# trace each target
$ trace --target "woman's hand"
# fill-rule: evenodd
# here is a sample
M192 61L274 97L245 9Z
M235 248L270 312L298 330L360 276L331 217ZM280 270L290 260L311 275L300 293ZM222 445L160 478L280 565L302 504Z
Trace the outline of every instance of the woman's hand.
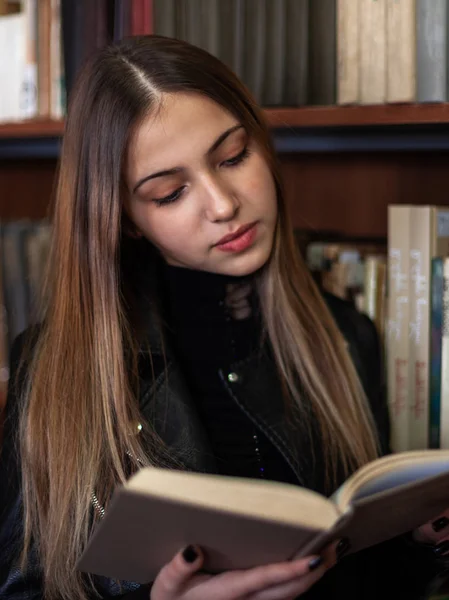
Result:
M434 546L434 553L438 556L442 556L449 552L449 509L435 519L425 524L414 531L413 536L415 541Z
M329 567L334 564L335 551L329 551L322 556L315 556L289 562L269 565L241 571L231 571L217 575L208 575L200 572L204 561L203 555L198 548L189 546L162 569L153 584L150 597L153 600L292 600L305 592L322 577Z

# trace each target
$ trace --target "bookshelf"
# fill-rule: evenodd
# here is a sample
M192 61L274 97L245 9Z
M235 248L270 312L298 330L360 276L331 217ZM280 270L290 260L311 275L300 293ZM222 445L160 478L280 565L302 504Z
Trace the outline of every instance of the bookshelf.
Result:
M325 106L319 107L313 106L274 108L267 108L263 110L269 125L276 128L283 127L328 127L398 125L449 124L449 103L436 103L434 104L399 104L358 106ZM64 127L63 121L55 121L43 119L37 119L16 123L0 123L0 139L15 137L21 138L36 136L48 136L61 135Z
M341 106L325 106L321 107L309 106L294 108L278 108L265 110L266 118L271 126L304 127L343 127L347 126L416 125L449 123L449 103L436 103L434 104L404 104Z
M357 152L432 151L449 150L449 103L431 104L310 107L265 109L264 113L273 132L276 149L281 153L338 152ZM63 133L64 125L63 121L40 120L32 120L23 122L0 124L0 159L27 158L58 158L60 139Z
M318 230L336 230L351 235L377 237L386 235L386 208L389 203L427 203L448 204L447 193L449 186L449 103L419 105L333 106L265 109L265 115L273 133L276 148L280 156L287 196L296 226ZM0 219L13 219L23 217L38 218L46 214L53 187L56 166L64 125L62 121L34 120L28 122L0 124L0 190ZM9 198L21 198L12 203Z
M0 123L0 140L19 138L20 139L36 137L43 137L62 136L64 125L63 121L58 121L43 119L34 119L32 120L14 123Z

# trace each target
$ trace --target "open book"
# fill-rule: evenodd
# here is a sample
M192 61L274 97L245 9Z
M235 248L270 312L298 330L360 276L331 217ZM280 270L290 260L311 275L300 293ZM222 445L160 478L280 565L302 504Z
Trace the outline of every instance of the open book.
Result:
M309 490L289 484L144 467L115 493L104 518L95 531L78 565L82 571L124 580L146 583L152 581L162 566L187 544L198 544L206 554L205 569L210 572L246 568L308 555L321 549L331 541L343 537L349 538L353 552L402 534L434 518L449 507L449 451L430 450L399 453L378 459L361 468L344 483L330 499Z

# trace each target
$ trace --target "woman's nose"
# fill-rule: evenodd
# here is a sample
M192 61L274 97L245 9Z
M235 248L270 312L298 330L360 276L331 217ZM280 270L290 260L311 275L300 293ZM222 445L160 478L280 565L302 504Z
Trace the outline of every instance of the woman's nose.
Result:
M233 219L237 214L239 207L238 199L234 192L228 189L216 182L212 185L208 185L207 194L206 216L211 222L228 221Z

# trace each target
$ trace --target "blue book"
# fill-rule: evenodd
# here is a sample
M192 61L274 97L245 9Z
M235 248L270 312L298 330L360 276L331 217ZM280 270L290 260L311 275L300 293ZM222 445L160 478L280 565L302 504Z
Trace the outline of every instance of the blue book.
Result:
M433 258L431 270L431 313L430 344L430 364L429 393L430 403L429 426L429 440L430 448L437 449L440 447L440 423L441 399L442 346L443 308L443 284L444 280L443 273L443 258Z

